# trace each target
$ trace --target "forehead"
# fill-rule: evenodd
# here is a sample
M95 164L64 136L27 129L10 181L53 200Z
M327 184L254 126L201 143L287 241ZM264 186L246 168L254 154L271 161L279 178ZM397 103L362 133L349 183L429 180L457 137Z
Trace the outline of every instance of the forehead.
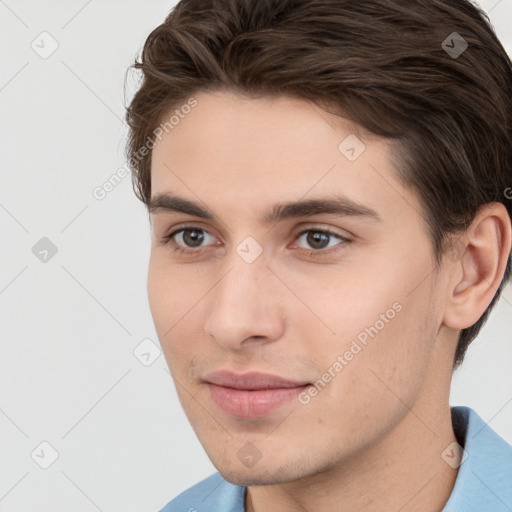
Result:
M186 156L189 162L202 159L205 152L218 161L228 161L232 164L239 164L240 169L254 167L247 157L259 155L255 164L261 169L261 162L280 155L300 161L309 154L317 160L322 153L325 159L336 160L340 155L339 148L340 138L344 133L358 135L361 140L360 127L340 117L326 112L312 102L286 96L248 98L223 90L210 93L201 92L195 95L196 106L180 116L173 115L173 125L163 134L163 141L157 141L157 146L153 151L154 159L158 160L160 153L166 149ZM371 135L365 133L364 138L369 139ZM166 114L163 121L170 117ZM180 107L173 110L181 111Z
M199 93L194 95L197 105L181 116L178 122L156 142L152 157L152 197L163 192L193 199L213 198L210 202L231 203L241 209L247 208L260 211L260 206L277 201L288 201L317 195L340 194L360 203L372 203L378 207L397 209L404 198L417 204L410 192L403 189L396 179L396 172L391 163L390 154L392 147L388 141L368 134L360 127L340 117L325 111L311 102L285 96L253 98L242 97L229 92L219 91L213 93Z

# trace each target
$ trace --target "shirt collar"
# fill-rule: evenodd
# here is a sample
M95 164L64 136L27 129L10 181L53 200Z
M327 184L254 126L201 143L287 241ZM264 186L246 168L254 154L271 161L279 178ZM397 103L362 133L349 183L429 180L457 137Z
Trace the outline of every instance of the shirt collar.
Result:
M475 411L467 407L452 407L451 411L454 433L460 446L465 450L452 493L442 512L471 512L475 511L512 512L512 446L491 429Z

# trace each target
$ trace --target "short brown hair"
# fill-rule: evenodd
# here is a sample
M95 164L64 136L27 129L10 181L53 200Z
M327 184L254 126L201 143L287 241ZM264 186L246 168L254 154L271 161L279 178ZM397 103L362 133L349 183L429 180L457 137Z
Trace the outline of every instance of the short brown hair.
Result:
M467 0L229 0L181 0L162 23L147 38L141 56L132 67L143 72L143 81L127 109L126 118L130 130L127 148L135 195L149 207L151 194L151 151L139 151L155 140L155 130L169 111L183 103L195 93L223 89L250 96L288 95L315 102L362 126L370 132L392 140L395 163L401 182L416 192L422 205L426 229L432 242L437 268L450 243L450 235L467 229L481 206L493 202L503 202L512 218L511 200L506 191L512 191L512 66L485 13ZM462 362L467 348L487 319L510 275L511 260L509 256L504 278L488 308L474 325L461 331L454 361L454 369Z

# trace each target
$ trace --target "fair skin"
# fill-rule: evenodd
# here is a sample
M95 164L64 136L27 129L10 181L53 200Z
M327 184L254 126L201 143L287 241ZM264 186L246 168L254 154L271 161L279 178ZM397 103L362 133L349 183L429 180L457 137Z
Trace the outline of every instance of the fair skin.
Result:
M392 149L388 142L365 133L362 129L307 102L286 97L250 99L222 91L195 94L198 105L154 146L152 160L152 198L167 193L190 201L213 213L213 218L159 208L151 213L152 243L148 277L148 295L155 326L184 411L213 464L228 481L248 487L245 509L255 512L300 511L441 511L453 488L457 473L440 455L454 439L448 398L458 331L475 323L489 304L501 280L511 243L510 222L503 205L483 209L458 243L460 258L444 258L438 272L416 194L400 185L390 159ZM314 397L284 401L278 408L255 418L224 411L213 399L205 376L219 369L241 374L255 370L311 385L331 368L331 379ZM323 213L264 222L263 214L279 203L331 198L342 195L372 211L376 216ZM378 331L354 357L345 356L342 371L333 371L333 366L363 331L373 325ZM350 134L356 134L367 149L352 162L337 148ZM236 247L251 235L263 252L249 264ZM256 463L244 464L240 453L253 455ZM166 245L161 239L178 231ZM241 247L254 254L255 245Z

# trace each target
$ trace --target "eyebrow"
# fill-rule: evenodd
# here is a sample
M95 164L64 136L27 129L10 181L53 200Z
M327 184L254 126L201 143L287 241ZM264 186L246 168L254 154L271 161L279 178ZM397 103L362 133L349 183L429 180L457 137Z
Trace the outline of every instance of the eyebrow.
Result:
M325 214L329 214L339 216L360 217L376 221L383 221L377 212L369 207L343 196L338 195L328 197L286 202L274 205L259 219L264 224L276 223L287 219ZM164 212L176 212L211 220L215 218L215 214L200 204L178 196L164 193L153 197L147 205L149 212L154 214Z

